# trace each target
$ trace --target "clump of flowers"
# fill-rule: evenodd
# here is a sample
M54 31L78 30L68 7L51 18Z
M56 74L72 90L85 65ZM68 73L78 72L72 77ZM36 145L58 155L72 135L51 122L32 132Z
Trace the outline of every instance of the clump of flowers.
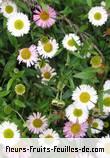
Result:
M0 140L5 144L9 144L8 140L14 138L18 139L21 137L34 137L41 138L39 144L43 146L47 145L44 139L48 138L52 140L50 144L57 145L57 140L61 137L69 138L98 137L104 136L108 134L110 130L110 125L109 121L110 113L110 78L109 39L110 32L109 23L109 12L110 8L108 1L102 2L97 6L98 2L93 1L93 5L88 1L83 2L78 0L74 3L70 3L64 0L63 4L58 0L48 3L43 1L36 4L37 1L31 0L16 1L8 0L0 0L0 34L2 38L0 38L0 72L1 76L0 81L0 118L1 122L0 127ZM11 144L15 146L15 142L13 140ZM73 10L76 6L77 8Z

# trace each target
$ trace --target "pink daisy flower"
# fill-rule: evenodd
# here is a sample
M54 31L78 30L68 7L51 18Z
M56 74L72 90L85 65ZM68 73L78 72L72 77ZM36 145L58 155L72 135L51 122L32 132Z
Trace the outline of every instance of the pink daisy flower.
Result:
M38 113L34 113L28 117L27 124L27 126L29 130L30 131L35 134L37 134L42 133L45 129L46 131L46 129L48 126L48 122L46 117L45 116L41 116L41 113L37 112Z
M17 59L19 62L20 64L22 62L26 64L28 66L26 67L31 67L31 65L35 65L38 59L38 54L37 49L35 45L32 45L28 48L24 48L20 50L19 49L19 54L17 58Z
M87 131L88 126L87 122L81 123L83 124L68 122L66 122L64 127L63 130L64 134L66 138L81 138L85 136Z
M33 19L35 22L37 26L44 28L49 28L50 27L55 23L56 19L56 12L52 7L48 6L47 5L45 9L40 7L40 6L37 5L35 8L35 10L33 12Z

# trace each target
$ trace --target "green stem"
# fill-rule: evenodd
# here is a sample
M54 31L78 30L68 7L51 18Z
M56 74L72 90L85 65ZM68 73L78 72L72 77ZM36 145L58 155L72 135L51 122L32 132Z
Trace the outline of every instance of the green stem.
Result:
M19 112L14 109L12 109L21 119L25 125L25 121Z
M67 55L66 64L64 65L68 66L70 62L70 55L68 51L67 53Z

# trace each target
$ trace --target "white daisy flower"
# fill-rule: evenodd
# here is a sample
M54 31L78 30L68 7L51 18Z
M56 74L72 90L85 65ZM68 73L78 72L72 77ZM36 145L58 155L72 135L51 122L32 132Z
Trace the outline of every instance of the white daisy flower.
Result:
M65 35L64 39L63 39L62 43L65 49L66 48L68 50L73 52L77 50L77 47L81 45L81 43L80 39L76 34L72 33Z
M53 147L58 145L59 143L59 139L58 141L59 137L59 134L55 131L52 129L48 129L46 130L41 134L39 136L40 139L38 140L40 145L43 146L53 148Z
M13 36L20 37L24 35L24 34L28 34L28 33L30 29L30 22L27 15L26 15L22 13L17 13L13 15L8 19L7 25L8 29L8 30Z
M103 87L104 91L110 90L110 80L109 80L105 81L105 82Z
M106 94L108 93L104 94L103 101L103 111L107 113L108 112L110 112L110 94Z
M38 59L38 54L37 49L35 45L32 45L28 48L24 48L20 50L19 49L19 54L17 59L19 62L20 64L22 62L26 64L28 68L29 67L32 67L30 66L35 65Z
M92 122L91 128L91 132L94 134L97 134L101 132L102 129L103 131L104 124L102 120L98 119L94 119Z
M41 116L41 113L37 112L38 113L34 113L28 117L27 124L27 126L29 130L30 131L35 134L38 134L43 132L48 126L48 122L46 117L45 116Z
M96 90L92 87L88 85L81 85L74 90L76 91L73 91L72 98L76 103L77 101L77 105L78 104L84 105L85 108L85 106L90 110L95 107L95 105L97 102L98 97L97 94Z
M82 123L86 121L88 118L88 112L87 108L85 108L78 104L74 103L72 104L67 107L65 113L66 111L66 116L69 120L70 121L74 123L79 122L77 123Z
M14 145L16 143L15 140L18 141L20 137L20 133L17 129L17 128L16 124L12 123L8 122L10 121L6 121L1 124L0 125L0 139L2 144L5 145Z
M110 137L108 134L106 137L102 137L98 142L96 146L98 148L103 149L104 147L104 152L96 152L97 158L110 158Z
M91 9L88 14L88 18L91 23L95 26L103 26L101 25L105 24L106 20L107 22L108 16L107 11L101 6L97 6L92 8Z
M42 81L48 81L53 77L56 75L55 69L54 69L48 64L47 64L43 67L42 67L40 71L41 71L42 77Z
M3 15L7 18L8 18L14 14L17 13L17 7L15 3L11 1L5 1L1 3L1 13L3 13Z
M37 49L39 54L45 58L50 58L54 57L57 52L59 47L57 42L56 41L56 40L51 38L51 39L46 42L42 43L44 42L40 41L39 40Z

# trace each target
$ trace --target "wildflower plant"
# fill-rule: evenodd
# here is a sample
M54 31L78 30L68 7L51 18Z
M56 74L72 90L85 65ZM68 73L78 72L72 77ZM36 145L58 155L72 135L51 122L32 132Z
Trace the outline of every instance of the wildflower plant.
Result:
M0 2L0 126L1 140L8 137L13 138L27 137L48 138L61 137L65 138L94 137L108 136L110 129L110 59L110 13L110 4L109 0L102 1L100 0L66 0L62 2L61 0L47 0L43 1L37 0L5 0Z

